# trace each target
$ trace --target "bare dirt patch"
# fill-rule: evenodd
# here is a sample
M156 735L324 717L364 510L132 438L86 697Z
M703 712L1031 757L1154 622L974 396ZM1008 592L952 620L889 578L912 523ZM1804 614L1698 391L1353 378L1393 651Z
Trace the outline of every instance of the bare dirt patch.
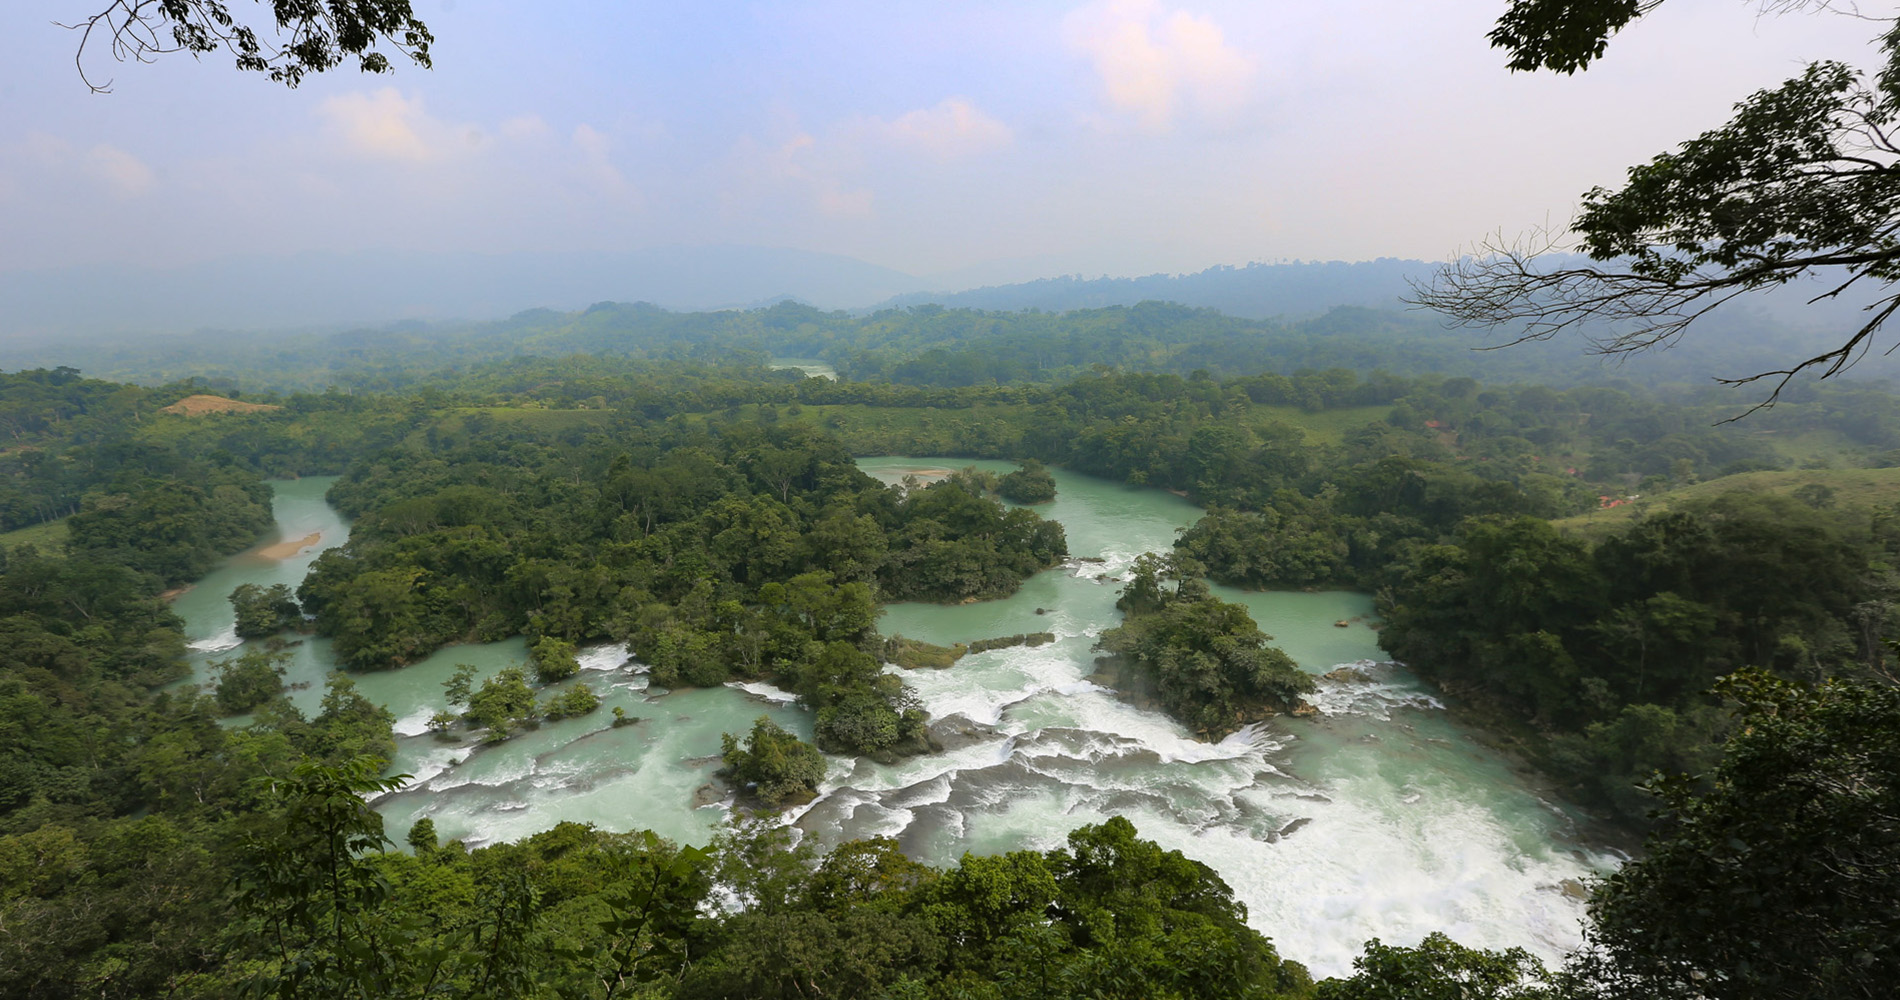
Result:
M280 561L293 557L318 543L322 537L319 531L297 539L283 541L256 549L256 555L269 560Z

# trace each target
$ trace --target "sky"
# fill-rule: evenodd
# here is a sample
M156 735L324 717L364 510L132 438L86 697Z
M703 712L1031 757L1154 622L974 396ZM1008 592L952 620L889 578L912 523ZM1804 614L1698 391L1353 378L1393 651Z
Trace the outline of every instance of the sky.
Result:
M1745 0L1672 0L1618 37L1597 67L1575 77L1509 73L1484 37L1505 0L953 2L949 0L645 3L616 0L414 0L436 38L433 70L402 63L388 76L336 70L291 89L233 69L227 55L114 65L104 48L88 56L91 76L112 79L111 94L90 94L74 69L75 35L53 24L103 7L106 0L10 0L0 7L0 272L110 264L164 267L224 258L309 252L631 250L675 246L756 245L840 254L957 286L1075 273L1133 275L1257 261L1451 257L1486 236L1566 223L1587 188L1618 183L1626 168L1726 119L1734 102L1821 57L1871 63L1869 24L1829 14L1762 15Z

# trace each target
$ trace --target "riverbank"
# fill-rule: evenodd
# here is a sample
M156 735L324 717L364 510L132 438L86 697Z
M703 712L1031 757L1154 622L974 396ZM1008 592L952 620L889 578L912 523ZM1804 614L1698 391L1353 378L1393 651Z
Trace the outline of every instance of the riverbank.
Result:
M1553 774L1548 763L1550 735L1514 711L1501 706L1478 691L1447 687L1435 681L1426 681L1439 691L1447 715L1470 735L1473 740L1499 756L1531 788L1552 801L1571 803L1583 825L1581 835L1626 857L1640 856L1648 827L1629 822L1605 810L1578 803L1576 795Z

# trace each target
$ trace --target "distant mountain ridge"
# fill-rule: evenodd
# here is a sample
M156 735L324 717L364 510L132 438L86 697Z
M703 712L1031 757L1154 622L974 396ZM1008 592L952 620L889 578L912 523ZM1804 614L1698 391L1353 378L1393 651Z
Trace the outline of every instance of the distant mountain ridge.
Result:
M1337 306L1398 309L1408 280L1429 275L1433 264L1396 259L1218 266L1194 274L1087 278L1073 275L964 290L930 290L934 281L846 256L778 248L714 245L619 252L561 251L495 254L362 252L231 258L174 267L115 265L0 272L0 336L26 341L185 333L207 330L317 331L404 321L498 320L535 307L571 311L601 301L650 302L676 312L756 308L791 299L823 309L863 312L925 304L1010 312L1032 309L1061 312L1164 300L1252 319L1316 317Z
M902 308L925 304L999 311L1034 309L1054 312L1134 305L1144 301L1168 301L1251 319L1281 318L1295 320L1320 316L1338 306L1400 310L1410 280L1428 278L1437 265L1417 260L1383 258L1360 262L1251 263L1241 266L1216 266L1192 274L1086 278L1076 275L952 292L913 292L895 296L881 304L879 308Z
M29 339L180 333L210 329L311 330L419 319L428 321L501 319L528 308L578 309L599 301L650 301L677 312L758 307L790 297L829 309L852 308L930 286L921 278L845 256L762 246L667 247L627 252L558 251L496 254L316 253L224 259L172 268L120 265L0 272L0 336Z

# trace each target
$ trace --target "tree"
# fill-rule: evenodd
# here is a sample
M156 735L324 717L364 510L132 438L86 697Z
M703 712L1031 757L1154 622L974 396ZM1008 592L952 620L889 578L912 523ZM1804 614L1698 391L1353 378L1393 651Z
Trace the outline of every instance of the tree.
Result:
M247 713L281 695L284 689L283 676L288 655L280 651L253 649L244 652L237 657L216 662L211 668L217 678L214 690L214 697L221 713L228 716Z
M259 38L260 29L234 15L227 0L111 0L103 10L64 25L81 36L74 58L83 82L96 93L110 92L112 80L95 84L84 68L87 50L103 43L115 61L151 62L162 55L183 51L198 56L223 50L235 56L237 69L267 73L270 79L295 88L306 74L328 71L354 56L363 72L386 73L392 69L386 48L427 69L431 64L430 46L434 40L426 25L415 16L410 0L270 0L273 33L280 44Z
M1571 972L1590 988L1581 995L1609 998L1875 997L1889 994L1900 969L1900 689L1831 681L1810 689L1758 671L1744 671L1723 680L1717 691L1740 703L1739 720L1722 761L1705 782L1661 777L1647 787L1664 801L1661 828L1648 841L1645 858L1627 864L1600 884L1591 900L1590 946L1573 961Z
M287 778L260 778L260 796L279 805L260 830L242 840L234 894L236 912L247 920L242 929L269 960L250 985L256 993L290 1000L301 997L366 997L398 995L397 985L404 977L404 942L391 924L379 918L391 891L374 860L389 844L381 819L364 798L398 789L410 776L379 777L382 760L360 756L331 767L309 761L299 764Z
M1780 368L1722 380L1730 384L1771 380L1767 406L1796 374L1817 369L1823 378L1840 373L1864 354L1900 303L1900 135L1900 20L1873 19L1889 24L1880 41L1886 62L1872 78L1835 60L1813 62L1798 76L1741 102L1732 121L1630 170L1624 188L1590 190L1567 233L1539 233L1512 244L1488 243L1414 288L1413 300L1465 325L1513 331L1517 343L1584 331L1602 353L1625 354L1672 343L1699 319L1738 296L1813 277L1826 283L1811 303L1855 291L1873 290L1866 319L1836 347ZM1514 0L1489 37L1511 53L1510 68L1575 73L1603 54L1610 35L1658 5L1662 0ZM1769 8L1829 7L1818 0L1776 0ZM1587 255L1589 263L1550 257L1573 249Z
M240 638L256 638L273 635L283 630L296 627L302 623L302 613L289 586L281 583L265 586L253 583L244 583L235 588L229 597L235 613L235 631Z
M518 727L536 721L538 711L534 695L522 668L515 666L505 668L483 682L479 689L468 696L465 718L488 730L487 742L497 742L510 738Z
M551 683L574 676L580 669L576 654L576 644L555 636L543 636L530 646L530 657L537 679L544 683Z
M757 797L766 807L773 809L810 800L828 767L819 751L778 726L768 716L760 716L742 745L732 734L722 734L722 760L740 786L753 786Z
M1209 738L1219 739L1276 709L1289 708L1315 684L1283 651L1268 644L1272 637L1261 631L1244 606L1222 601L1210 593L1196 563L1173 556L1159 558L1143 554L1118 605L1127 615L1122 625L1102 632L1095 647L1134 667L1131 682L1151 687L1155 697L1169 713ZM1163 580L1175 581L1173 590L1163 589Z
M551 696L540 710L541 714L550 721L554 721L586 715L596 709L600 703L599 697L586 683L579 683L559 694Z
M1317 984L1317 1000L1529 1000L1542 1000L1553 995L1540 984L1545 975L1538 961L1521 947L1497 952L1462 947L1442 933L1433 932L1414 948L1385 945L1376 938L1366 943L1364 953L1354 960L1355 974L1348 979L1327 979Z
M1038 460L1028 459L1020 463L1019 469L1004 476L998 481L997 492L1006 499L1023 504L1035 504L1053 500L1057 492L1057 486L1053 477Z

